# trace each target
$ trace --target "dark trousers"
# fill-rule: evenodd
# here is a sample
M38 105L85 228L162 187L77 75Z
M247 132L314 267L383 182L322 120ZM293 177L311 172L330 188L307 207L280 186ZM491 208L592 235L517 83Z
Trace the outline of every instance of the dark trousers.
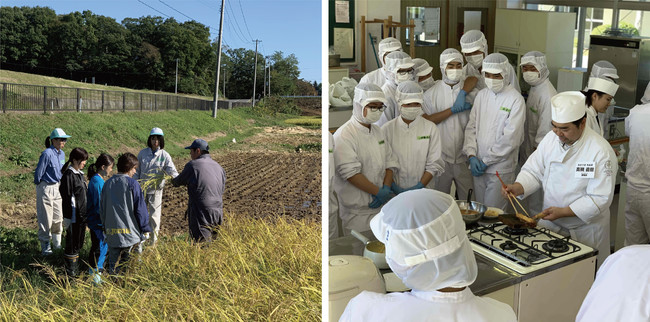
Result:
M83 246L84 242L86 227L86 222L81 220L77 220L77 222L71 224L69 228L65 232L65 254L70 255L78 255L80 250Z
M104 270L106 260L108 251L108 246L105 242L102 229L98 226L89 224L88 227L90 230L91 241L92 243L89 254L88 262L91 268L96 269L100 272Z
M122 271L126 269L126 266L130 258L130 253L132 249L137 248L138 243L134 245L127 247L108 247L108 270L109 274L114 275L118 274Z

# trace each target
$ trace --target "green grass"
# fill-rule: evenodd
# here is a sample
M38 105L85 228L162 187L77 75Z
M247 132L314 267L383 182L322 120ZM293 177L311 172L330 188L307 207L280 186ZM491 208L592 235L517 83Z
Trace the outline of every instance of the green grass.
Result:
M296 125L311 127L315 127L320 128L322 121L321 117L309 116L302 116L304 117L287 119L286 118L285 123L289 124Z
M315 321L321 318L321 233L319 224L298 221L280 216L272 221L251 219L247 216L229 217L226 213L226 221L220 230L218 239L206 248L188 243L183 235L163 238L155 248L146 249L139 259L133 258L129 269L124 275L107 280L99 286L93 284L86 273L70 281L64 276L60 251L47 260L38 260L38 265L30 265L34 258L39 258L35 232L22 229L9 230L0 228L0 241L2 262L5 266L0 273L0 320L179 320L258 321ZM87 253L83 250L80 258L85 259Z
M87 113L65 112L49 114L30 114L14 113L0 114L0 201L24 201L26 195L33 194L33 171L37 165L40 154L44 149L44 140L55 127L61 127L70 137L64 149L67 155L74 147L84 147L92 158L103 152L111 153L114 157L129 150L135 154L141 149L145 147L149 132L153 126L162 128L165 134L165 149L172 157L187 156L187 151L183 148L190 144L194 137L206 137L212 133L219 132L225 134L209 141L211 150L217 150L227 146L234 138L240 142L245 138L259 133L264 126L287 126L284 120L290 116L263 117L251 112L251 108L239 108L219 111L216 119L207 111L132 112L96 113Z

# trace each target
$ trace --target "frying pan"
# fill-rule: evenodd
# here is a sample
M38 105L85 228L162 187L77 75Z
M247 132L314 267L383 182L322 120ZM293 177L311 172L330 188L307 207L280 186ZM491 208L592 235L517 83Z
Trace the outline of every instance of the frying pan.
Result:
M520 219L514 214L501 214L497 216L499 220L506 225L511 228L519 229L520 228L534 228L536 225L536 223L531 223L525 222Z

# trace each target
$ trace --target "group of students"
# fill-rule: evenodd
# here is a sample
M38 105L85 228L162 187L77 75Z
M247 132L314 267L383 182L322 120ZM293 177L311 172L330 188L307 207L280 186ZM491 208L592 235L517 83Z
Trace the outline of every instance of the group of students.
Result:
M618 88L616 67L606 61L599 61L592 66L588 83L583 91L557 93L550 81L545 55L535 50L522 56L520 65L524 81L531 86L526 100L521 94L515 71L503 54L487 54L487 41L479 30L465 32L460 41L461 52L450 47L441 53L439 64L443 79L432 82L432 69L424 59L413 59L403 52L399 40L387 37L378 44L383 67L364 76L354 90L353 116L330 137L331 190L330 201L330 238L337 238L340 233L335 223L340 219L344 236L352 230L369 231L371 219L391 197L407 191L426 187L449 193L454 182L459 200L467 198L469 189L473 188L476 200L488 206L509 210L508 193L522 198L531 213L546 213L540 225L599 250L598 265L609 255L609 206L612 202L618 163L615 152L603 136L607 110ZM587 165L580 172L579 163ZM500 179L509 184L504 189Z
M193 186L197 190L196 162L187 163L186 171L179 175L169 154L164 149L164 132L159 128L152 128L147 141L147 148L141 150L137 157L131 153L124 153L117 160L117 174L112 175L114 158L103 152L89 168L86 182L83 171L89 156L85 149L77 147L72 150L66 163L63 149L69 137L61 128L56 128L45 140L46 149L41 154L34 176L34 182L37 186L37 206L38 232L42 255L52 255L52 249L60 249L62 232L66 231L64 255L66 274L76 277L79 267L79 253L84 244L86 226L90 229L92 244L87 262L92 273L102 273L106 262L109 274L119 273L121 264L128 262L131 251L141 252L143 243L149 239L154 246L160 230L162 195L165 180L160 180L160 184L143 191L138 180L146 181L165 173L176 180L173 184ZM195 240L210 240L214 232L206 232L221 223L222 204L220 199L225 181L222 168L213 161L221 172L223 181L211 185L219 185L222 189L218 195L219 202L210 199L210 206L220 208L207 220L197 217L197 213L207 211L203 208L191 213L195 193L190 192L190 233ZM202 153L207 155L209 147L203 139L197 139L189 148L193 161L200 158Z

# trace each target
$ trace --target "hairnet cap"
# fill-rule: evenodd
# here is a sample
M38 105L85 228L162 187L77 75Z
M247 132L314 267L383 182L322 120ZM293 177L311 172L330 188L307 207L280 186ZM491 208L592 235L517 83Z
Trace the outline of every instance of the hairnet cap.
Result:
M425 76L430 74L432 70L433 69L425 59L419 58L414 58L413 60L416 76Z
M539 69L539 67L538 66L542 65L546 65L546 59L544 54L538 51L531 51L522 56L520 66L529 65L534 65L535 67Z
M51 132L50 137L50 139L63 138L68 138L72 137L68 135L60 128L56 128Z
M477 278L477 268L475 258L465 230L465 226L457 204L450 195L430 189L417 189L400 194L388 202L377 215L372 218L370 225L372 231L379 241L384 242L386 247L386 259L392 271L401 278L405 285L415 290L431 291L447 287L461 287L469 285Z
M588 83L588 87L587 85L588 90L594 90L614 96L616 93L619 86L612 81L607 80L600 78L590 77Z
M385 67L387 71L395 73L398 69L409 68L414 67L414 63L410 56L406 53L402 52L391 52L386 56L385 61Z
M617 70L615 66L607 60L602 60L597 62L592 65L592 69L589 77L605 78L618 79Z
M199 149L202 151L209 151L209 146L207 142L205 140L201 139L195 139L191 145L184 148L187 149Z
M386 104L385 94L379 86L375 84L371 83L360 83L355 87L354 94L354 101L360 104L363 109L368 103L379 102Z
M150 132L149 136L153 135L157 135L164 136L162 129L158 128L159 127L154 127Z
M471 30L462 35L460 40L461 50L462 53L470 53L479 50L486 54L487 41L484 36L482 32L478 30Z
M395 97L397 102L400 106L405 104L414 103L418 103L423 104L423 89L419 86L417 82L411 81L400 82L398 85Z
M582 118L586 112L585 97L580 91L568 91L557 94L551 98L552 114L552 120L558 123L569 123Z
M402 50L401 43L398 39L392 37L388 37L380 41L378 46L379 48L379 52L382 53L397 51L401 51Z
M457 61L458 62L463 63L463 57L461 53L457 50L453 48L448 48L443 51L440 55L440 67L446 67L447 64L453 61Z
M483 61L483 65L482 72L487 72L493 74L501 74L505 80L507 76L508 66L509 63L507 57L500 53L494 53L485 57Z

